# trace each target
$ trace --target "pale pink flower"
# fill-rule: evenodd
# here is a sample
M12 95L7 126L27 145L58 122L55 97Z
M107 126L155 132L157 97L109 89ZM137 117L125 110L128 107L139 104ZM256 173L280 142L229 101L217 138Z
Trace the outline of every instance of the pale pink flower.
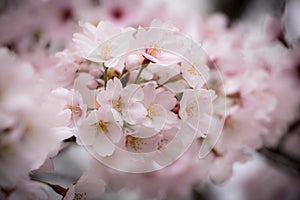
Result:
M76 54L71 52L72 51L65 50L61 52L60 52L55 55L58 60L53 70L52 75L54 80L56 80L58 86L63 87L71 88L73 86L75 79L77 76L77 72L80 68L80 64L83 60L83 58L78 57Z
M106 89L100 92L97 96L97 101L101 107L108 107L111 111L115 120L123 127L124 121L128 123L133 125L141 121L145 117L147 113L146 109L141 102L144 98L144 94L141 87L135 84L131 84L123 88L121 82L118 78L113 78L115 79L110 79L107 83Z
M174 96L171 92L167 91L162 91L160 92L155 89L156 86L152 83L150 83L143 87L144 96L144 100L142 102L146 109L147 107L147 115L141 124L142 126L137 127L133 135L140 137L148 137L153 135L163 130L169 129L177 125L178 121L178 117L171 111L175 106L177 102L176 98Z
M168 23L163 23L159 21L154 20L151 25L149 29L145 29L141 27L137 28L137 32L135 35L135 40L133 44L133 49L140 49L141 47L145 48L140 52L145 58L151 62L161 64L159 65L165 66L177 63L182 59L170 52L169 53L170 49L178 50L185 51L185 43L178 38L174 33L176 29L172 24Z
M79 125L86 116L87 109L87 105L83 103L83 99L80 93L79 92L74 90L75 89L68 90L64 88L57 88L51 92L54 98L61 100L61 106L62 108L61 115L65 114L69 116L67 120L69 120L66 125L71 127L74 126Z
M122 131L121 127L118 125L109 111L101 107L99 110L95 110L90 113L87 118L83 121L82 125L78 127L77 143L81 145L88 146L92 146L93 150L98 154L103 157L112 155L115 149L114 143L117 143L121 139Z
M183 94L182 98L180 102L180 107L179 114L183 122L186 122L191 129L197 133L197 137L200 137L207 133L212 119L213 109L213 101L215 97L215 92L212 90L204 90L206 89L194 90L188 89L183 92Z
M184 57L187 61L182 62L181 68L181 72L183 77L186 81L192 88L201 87L208 81L209 77L209 69L206 64L206 56L203 51L200 51L195 48L188 51L184 54Z
M102 179L95 175L88 172L84 172L77 182L69 187L65 197L64 196L63 200L83 199L99 198L103 193L104 193L106 184Z
M108 61L112 59L120 53L126 51L128 44L127 44L130 40L129 36L126 38L120 38L124 41L122 43L118 43L115 41L111 41L112 38L119 35L123 32L130 30L131 29L124 29L120 28L109 22L105 21L101 21L97 26L95 26L89 23L82 23L79 25L83 28L83 33L75 33L73 39L79 51L79 55L89 60L96 62L103 62Z

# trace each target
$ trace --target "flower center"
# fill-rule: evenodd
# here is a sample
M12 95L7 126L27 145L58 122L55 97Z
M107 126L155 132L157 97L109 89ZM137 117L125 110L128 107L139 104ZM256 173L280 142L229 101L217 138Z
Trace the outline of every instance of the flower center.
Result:
M148 111L148 115L151 119L151 117L156 117L160 116L160 114L155 105L156 104L150 104L152 105L148 106L147 111Z
M72 120L79 118L82 114L82 111L80 107L78 106L72 105L68 105L68 109L72 110L71 111L71 116Z
M107 134L108 130L108 122L104 122L103 120L100 120L97 125L98 133L99 135L102 131L104 134Z
M126 146L131 148L132 149L136 151L138 151L142 150L142 146L148 144L145 142L141 140L143 139L135 137L134 137L130 135L126 136Z
M192 75L199 76L201 76L201 74L196 70L195 65L191 65L187 70L188 73Z
M108 59L111 57L111 46L107 45L105 45L101 50L101 54L102 58L107 60Z
M118 100L113 100L113 108L118 111L121 112L123 108L123 105L120 97Z
M189 118L191 118L195 116L195 113L197 109L197 105L196 107L195 103L191 103L193 104L189 104L186 108L187 109L185 109L187 114Z
M149 48L146 49L146 53L152 56L156 56L156 55L160 54L160 50L158 50L158 45L155 43L151 43Z
M74 199L72 200L86 200L87 199L87 195L86 192L81 192L83 193L75 193Z

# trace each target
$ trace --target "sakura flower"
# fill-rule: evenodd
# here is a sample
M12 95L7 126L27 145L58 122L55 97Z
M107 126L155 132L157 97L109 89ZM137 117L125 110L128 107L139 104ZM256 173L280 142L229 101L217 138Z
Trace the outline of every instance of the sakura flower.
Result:
M84 60L73 53L67 50L65 50L65 51L57 53L56 57L58 60L52 73L53 73L53 77L56 81L60 87L67 87L69 88L73 86L75 79L77 75L77 70L78 72L80 63Z
M160 23L156 24L156 21L153 21L149 30L142 28L137 29L137 33L135 35L135 41L133 45L133 49L137 48L144 47L145 49L141 51L141 56L142 55L151 62L160 64L164 66L174 64L180 61L180 58L169 51L173 49L178 50L184 52L185 48L185 43L173 33L174 27L170 28L170 24L164 23L166 24Z
M178 117L171 111L175 106L177 101L173 94L168 91L156 92L154 83L151 83L143 87L144 97L143 104L147 110L148 114L142 123L143 126L136 129L136 132L133 134L142 137L148 137L153 135L159 132L159 131L169 129L177 124Z
M61 99L62 107L63 111L62 109L61 115L65 113L70 115L68 124L70 125L72 124L79 125L86 115L87 107L84 103L81 94L77 91L73 90L75 89L68 90L64 88L58 88L52 91L53 96L57 99Z
M186 52L184 56L187 61L184 61L181 66L181 70L182 74L183 77L186 81L192 88L201 87L208 81L209 77L209 68L205 65L206 59L206 55L205 57L204 52L200 51L195 48L194 50L190 50Z
M103 193L104 193L106 184L103 180L93 174L92 174L88 172L84 172L83 174L76 183L70 186L63 200L83 199L99 198Z
M123 127L124 121L130 124L135 124L141 121L147 114L146 109L141 102L144 98L144 94L140 86L135 84L131 84L123 88L121 81L118 78L110 79L107 83L106 89L100 92L97 96L97 101L101 107L108 107L111 111L115 120Z
M92 61L97 62L104 62L110 60L114 58L114 56L118 55L118 52L124 52L127 47L127 43L131 39L127 37L125 41L128 41L121 44L123 45L118 44L115 42L111 42L110 39L118 35L123 32L127 31L126 29L122 29L109 22L102 21L96 26L89 23L82 23L80 24L83 30L83 33L75 33L73 40L78 48L79 50L79 54L85 58ZM125 38L120 38L123 39Z
M198 90L194 90L188 89L183 92L183 94L182 98L180 102L180 107L179 114L183 122L187 122L188 126L193 130L197 132L197 136L199 137L203 135L205 133L207 133L209 127L212 119L211 119L213 112L213 105L212 101L214 100L214 91L210 90L201 89L197 91Z
M88 146L92 146L93 150L98 154L103 157L112 155L115 149L114 143L118 142L121 138L122 130L120 126L116 123L111 113L109 113L107 109L101 108L99 110L95 110L91 112L81 126L79 126L77 139L77 143L81 145Z

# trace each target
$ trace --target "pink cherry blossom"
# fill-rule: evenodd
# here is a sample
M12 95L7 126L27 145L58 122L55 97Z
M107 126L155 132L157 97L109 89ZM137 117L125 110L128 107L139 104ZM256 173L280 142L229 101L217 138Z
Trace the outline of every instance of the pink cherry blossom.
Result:
M122 45L110 42L110 39L130 29L124 29L120 28L109 22L102 21L96 26L89 23L82 23L80 24L83 30L83 33L75 33L73 40L78 48L80 55L89 60L96 62L104 62L113 59L116 54L120 51L125 51L127 46L125 41L125 45Z
M104 193L106 184L105 183L102 179L88 172L84 172L83 174L76 183L76 184L71 185L68 190L65 197L63 198L64 200L83 199L97 198L101 196Z
M137 29L137 33L135 35L135 41L133 46L137 48L143 47L146 48L140 52L145 58L154 63L157 63L164 66L174 64L180 61L180 58L170 52L164 51L167 49L185 49L184 42L179 40L181 39L172 34L176 29L171 23L163 23L159 21L154 20L151 24L151 29L148 30L141 27ZM155 31L159 29L164 30L166 32Z
M169 91L165 91L159 92L155 90L155 84L151 83L143 87L144 96L144 100L142 102L145 108L147 108L147 115L143 122L141 127L136 127L136 132L132 133L140 137L148 137L154 135L162 130L166 130L171 128L175 126L178 122L178 117L171 111L175 106L177 101L173 94Z
M81 145L88 146L92 146L93 150L98 154L102 156L109 156L113 154L115 147L113 143L118 142L121 138L122 130L118 123L117 124L110 112L101 107L99 110L95 110L89 113L88 117L86 119L78 129L77 143Z
M144 98L144 94L142 90L139 86L135 84L131 84L123 88L120 80L116 78L108 81L106 89L100 92L97 96L97 101L101 107L108 107L111 111L115 120L123 127L124 121L130 124L136 124L145 117L147 113L146 109L141 102Z

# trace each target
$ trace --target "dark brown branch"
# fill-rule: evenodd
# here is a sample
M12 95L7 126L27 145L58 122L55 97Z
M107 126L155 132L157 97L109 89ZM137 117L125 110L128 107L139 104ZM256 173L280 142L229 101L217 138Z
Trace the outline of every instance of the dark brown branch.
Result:
M276 166L280 167L291 173L298 175L300 175L300 161L292 156L280 150L276 149L268 148L269 147L264 147L260 149L259 148L258 152L265 157L268 161Z

